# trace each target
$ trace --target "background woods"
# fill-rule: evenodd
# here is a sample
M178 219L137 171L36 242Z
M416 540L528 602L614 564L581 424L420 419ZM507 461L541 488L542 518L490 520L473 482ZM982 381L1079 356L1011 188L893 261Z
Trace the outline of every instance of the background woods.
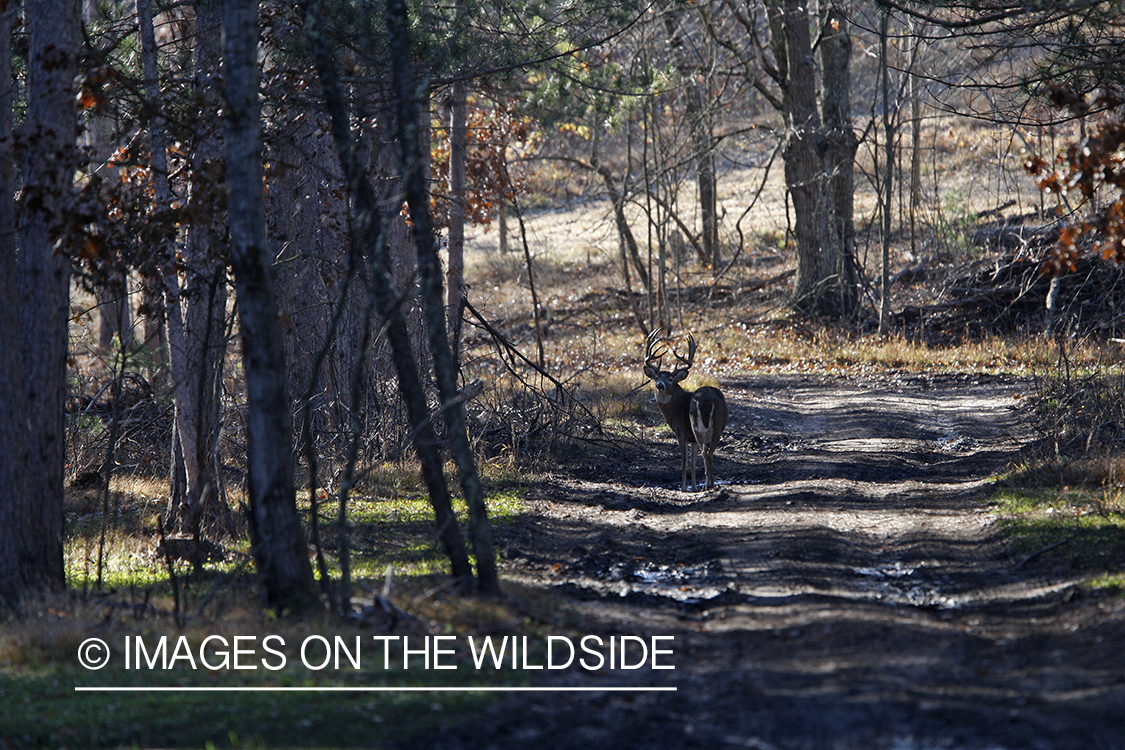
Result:
M1103 495L1037 550L1072 548L1092 514L1100 518L1097 574L1121 586L1121 356L1125 245L1120 2L986 4L979 8L892 1L543 2L367 0L0 0L0 379L0 594L0 608L14 621L59 598L176 622L177 627L262 610L369 628L540 628L538 604L525 601L528 569L586 576L603 546L631 571L656 542L618 541L612 522L554 506L559 486L606 515L620 486L645 486L634 517L673 515L667 434L640 378L645 339L662 330L673 347L700 341L691 391L721 379L731 418L715 459L715 508L764 481L778 455L807 450L819 437L776 437L784 413L753 388L760 382L1003 382L1036 435L1013 465L992 471L1061 487L1098 485ZM527 550L537 538L567 540L551 550L563 563ZM659 575L693 569L690 544ZM456 599L471 626L438 608ZM630 585L657 576L648 568L620 579Z
M418 455L455 579L473 575L440 468L448 446L469 504L472 546L482 590L496 592L488 523L473 450L472 399L459 389L480 370L479 338L463 341L464 315L490 333L501 361L516 353L465 281L466 226L519 254L530 303L536 364L509 363L541 380L557 367L543 344L558 316L558 294L541 277L528 212L553 201L606 197L610 220L606 248L638 332L683 322L703 294L747 287L741 276L775 261L792 312L861 329L877 307L883 331L955 314L955 305L889 308L894 281L950 265L951 233L967 234L978 197L1025 212L971 236L1006 247L1051 230L1045 204L1009 164L1024 152L1051 196L1070 196L1048 159L1076 123L1081 134L1113 114L1116 84L1101 64L1116 27L1064 7L959 15L921 5L701 4L520 6L458 3L446 8L315 2L299 5L204 2L170 5L93 2L41 20L30 3L3 10L13 83L4 100L8 182L20 198L9 209L4 281L18 304L7 311L5 367L30 389L5 410L13 442L11 524L35 524L37 539L62 539L64 482L86 482L112 511L114 473L160 466L168 487L162 534L196 547L196 561L248 530L268 600L283 608L291 596L270 589L275 582L307 606L313 589L298 552L312 542L323 593L343 574L335 604L347 606L350 492L382 461ZM1000 134L995 189L974 198L942 185L935 159L958 112L978 116ZM48 550L11 552L9 595L65 581L57 543ZM1106 208L1076 223L1047 262L1073 269L1085 231L1116 237ZM1003 45L1043 27L1058 33L994 59ZM1101 204L1113 177L1084 189L1082 200ZM99 321L96 342L78 336L84 320ZM17 497L53 498L21 510ZM765 204L782 189L783 215ZM323 557L331 518L333 563ZM1106 18L1113 4L1093 3L1091 12ZM294 490L310 504L300 521Z
M607 248L638 332L683 322L700 296L746 286L740 275L779 261L789 310L862 330L877 307L884 331L957 312L906 303L888 319L895 247L903 273L926 274L950 263L949 244L967 221L1016 206L1031 210L972 235L1006 247L1052 225L1039 194L1022 188L1010 162L1029 150L1044 192L1067 199L1075 180L1052 176L1052 142L1099 127L1119 103L1101 61L1116 27L1063 7L961 15L920 5L705 4L405 7L363 3L250 4L238 16L234 4L93 3L41 20L31 3L3 10L13 85L4 98L6 178L20 198L9 210L4 281L18 304L7 311L5 365L29 389L6 409L14 457L8 514L45 531L34 538L60 540L65 481L101 488L103 511L112 511L115 472L160 466L168 487L162 534L198 545L195 557L248 529L264 584L304 590L297 600L311 602L312 577L284 570L311 540L324 593L336 568L347 589L348 495L378 462L418 455L456 579L472 577L445 484L441 453L450 448L469 505L472 546L482 590L497 591L486 515L466 412L477 390L459 391L485 360L461 339L467 309L492 337L502 362L515 351L465 284L466 225L521 253L536 349L533 379L574 362L553 362L543 343L557 319L557 293L540 277L528 211L559 199L607 198L611 231ZM1000 135L995 190L974 199L942 185L934 161L957 113L976 114ZM63 585L57 543L48 550L12 552L10 597L35 581ZM1116 236L1105 207L1075 223L1048 263L1074 269L1083 232ZM995 62L997 49L1043 27L1058 31ZM326 501L332 504L334 564L324 563ZM1113 174L1081 194L1101 206ZM784 214L769 217L768 195L782 189ZM1102 129L1096 154L1113 154L1112 130ZM81 322L97 319L97 341L80 339ZM299 483L310 507L300 521L294 491ZM22 510L16 497L52 498ZM1112 4L1093 3L1091 12L1106 18ZM977 198L992 199L996 209L970 208Z

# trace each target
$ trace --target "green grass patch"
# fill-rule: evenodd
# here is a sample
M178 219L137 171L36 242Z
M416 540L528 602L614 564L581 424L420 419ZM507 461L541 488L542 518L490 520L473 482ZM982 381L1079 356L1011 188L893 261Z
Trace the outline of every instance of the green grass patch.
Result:
M478 671L466 636L528 635L531 642L530 664L543 663L542 633L574 633L579 625L558 601L510 582L504 602L435 594L435 579L416 577L396 582L394 601L413 615L391 634L410 638L411 655L406 663L399 642L392 642L389 654L375 637L386 633L342 623L328 613L297 620L276 618L261 609L253 585L237 585L221 594L223 603L189 619L185 627L148 607L131 610L127 591L87 598L63 594L0 624L0 739L14 747L190 747L194 748L321 747L402 747L432 739L450 726L463 726L503 694L417 690L423 688L523 687L536 674L504 664L496 669L488 658ZM94 672L79 666L80 646L90 637L102 638L111 648L110 664ZM163 692L147 687L195 688L334 688L333 692ZM456 669L432 669L418 652L435 632L448 638L440 663ZM337 665L329 662L321 637L332 643L337 636L360 661L358 669L344 656ZM79 692L75 687L146 687L136 692ZM250 638L243 645L242 669L234 669L234 637ZM136 638L146 642L145 656L137 657ZM168 602L154 598L146 603L168 610ZM193 659L186 659L178 647L182 638ZM126 669L125 649L130 649L132 669ZM307 638L311 644L306 659L301 652ZM160 638L167 644L158 658ZM285 656L283 667L275 651Z
M165 511L157 487L114 482L104 516L102 495L72 490L67 502L65 561L70 594L32 614L0 623L0 746L59 747L397 747L438 732L445 723L460 723L495 700L495 695L475 692L266 692L172 693L151 691L98 693L75 692L75 686L183 686L473 687L523 684L527 672L473 668L460 640L457 670L385 668L370 637L379 630L345 632L365 639L363 669L313 671L303 666L295 651L280 671L193 668L126 670L121 665L124 639L141 635L175 642L183 634L196 647L208 634L261 636L276 631L284 635L287 649L310 633L331 637L347 629L327 613L311 622L278 620L262 610L247 539L223 540L226 560L208 563L199 575L186 560L175 563L175 586L159 552L158 516ZM411 617L400 622L394 634L437 632L509 634L535 632L524 614L516 614L505 604L446 595L448 564L434 529L434 512L416 471L395 467L371 473L348 500L353 595L361 597L382 589L389 566L393 570L391 599ZM483 467L489 515L494 525L509 523L522 511L522 476L504 465ZM335 498L330 496L319 504L321 541L332 577L339 577ZM104 639L116 650L114 663L100 671L86 671L76 663L80 644L92 635ZM307 526L311 508L306 493L298 493L298 509ZM462 526L469 520L466 503L454 497L454 510ZM553 621L557 603L537 607L546 621ZM96 588L99 559L102 567L102 588Z
M1105 486L1101 488L1067 487L1060 489L1036 488L1008 488L1000 490L995 497L995 510L1012 539L1014 549L1022 564L1038 558L1062 572L1087 576L1086 585L1099 589L1121 589L1125 583L1125 499L1122 488Z
M350 528L352 578L378 580L384 576L387 566L392 566L396 575L423 576L448 572L448 561L436 535L434 524L434 513L430 500L420 488L412 492L403 492L390 496L353 495L349 499L347 511ZM509 487L486 492L486 503L493 527L509 523L523 508L518 488ZM331 500L321 504L322 544L332 559L338 554L335 525L337 504ZM468 521L468 507L461 498L453 498L453 510L463 529ZM306 499L298 503L302 514L308 514L308 504ZM332 573L339 570L332 564Z
M171 595L172 590L165 561L159 553L158 517L164 512L164 504L126 484L114 488L104 520L100 498L94 493L72 493L68 503L64 557L69 587L82 591L96 590L100 560L102 590L136 589L144 597ZM448 561L435 532L433 508L416 471L388 469L370 474L369 479L350 495L347 509L350 534L352 577L356 580L383 580L388 565L393 567L396 576L423 576L448 573ZM182 592L189 600L193 591L204 597L221 580L252 572L248 539L223 540L227 559L207 563L205 579L194 579L190 563L180 560L173 564ZM493 526L508 523L522 510L521 478L505 467L483 467L486 472L486 503ZM318 503L321 541L331 574L338 575L336 522L338 507L334 495ZM307 529L310 510L307 491L297 493L297 507ZM453 509L463 529L468 521L468 509L463 499L453 498Z
M174 747L211 748L305 747L368 748L419 746L453 726L464 726L503 695L470 690L475 687L524 687L537 674L486 659L478 671L467 637L528 635L531 664L544 663L543 633L578 633L575 615L549 596L511 584L504 602L433 594L432 580L410 579L398 584L396 600L415 615L391 634L410 638L410 658L406 662L399 642L392 642L389 655L377 639L386 633L341 623L328 613L299 620L279 620L260 610L253 587L226 592L226 607L212 616L195 617L180 627L168 616L126 608L124 595L83 598L63 594L0 624L0 736L3 747ZM109 644L110 661L103 669L87 670L78 663L81 645L94 636ZM446 637L440 670L429 668L420 652L435 630ZM157 691L150 688L334 688L333 692L241 691L207 692ZM323 639L333 643L337 637L361 663L356 668L345 655L337 664L328 661ZM241 669L234 669L234 637L244 637ZM134 692L78 692L75 688L145 688ZM147 644L139 658L135 645L139 637ZM305 657L301 649L307 640L311 645Z
M75 692L75 686L151 686L155 684L208 687L246 685L295 686L415 686L421 681L412 677L366 672L327 679L296 670L273 674L259 682L214 673L160 680L158 673L113 671L86 672L79 667L56 667L18 673L0 670L0 698L6 709L0 713L0 737L20 747L207 747L226 748L277 747L399 747L417 737L437 733L442 725L480 711L496 698L485 693L375 692L94 692ZM442 686L464 686L483 677L464 670L435 673L418 671L431 681L440 675Z

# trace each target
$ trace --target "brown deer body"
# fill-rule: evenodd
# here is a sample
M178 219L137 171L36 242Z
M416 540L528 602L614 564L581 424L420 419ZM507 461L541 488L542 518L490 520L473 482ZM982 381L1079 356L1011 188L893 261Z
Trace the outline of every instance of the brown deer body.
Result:
M707 386L689 392L679 385L687 376L693 364L697 346L693 337L689 334L689 349L687 359L674 355L684 365L672 371L661 370L659 365L665 351L656 354L655 349L661 331L657 329L646 339L644 374L654 381L658 407L676 436L681 451L681 490L687 491L687 474L690 460L693 491L697 489L696 476L697 452L703 454L706 474L706 489L714 488L713 456L727 420L728 410L725 398L718 388Z

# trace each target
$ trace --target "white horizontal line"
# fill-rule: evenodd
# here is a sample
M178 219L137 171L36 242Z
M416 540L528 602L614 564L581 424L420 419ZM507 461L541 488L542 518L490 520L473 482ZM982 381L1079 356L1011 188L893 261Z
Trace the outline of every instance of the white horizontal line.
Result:
M213 686L194 687L150 686L145 687L127 686L74 686L75 692L673 692L677 691L677 687L623 687L619 686L601 687L382 687L360 686L349 687L339 686L310 687L296 686L265 686L257 687Z

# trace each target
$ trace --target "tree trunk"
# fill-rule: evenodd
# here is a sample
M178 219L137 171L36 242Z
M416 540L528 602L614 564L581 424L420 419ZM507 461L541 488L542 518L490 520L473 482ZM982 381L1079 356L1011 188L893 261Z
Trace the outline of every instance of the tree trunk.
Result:
M811 26L806 5L797 0L782 0L768 4L770 39L783 89L783 115L787 130L784 154L786 184L793 202L797 251L797 268L791 305L798 311L811 316L838 319L854 316L858 309L857 267L854 257L854 226L852 212L855 137L851 130L849 73L850 43L843 18L830 6L823 17L830 30L820 41L824 96L823 100L824 120L818 110L816 67L813 61Z
M404 0L387 0L387 19L401 156L403 185L410 210L414 239L418 255L422 298L435 374L442 403L442 409L470 518L470 537L477 562L477 590L490 595L500 594L495 561L495 554L483 491L468 436L464 405L457 387L457 372L447 338L442 289L441 270L424 171L425 163L417 130L420 85L415 82L411 64L407 14Z
M915 40L911 53L908 75L911 118L910 198L909 213L911 251L917 262L916 231L916 215L921 203L921 128L922 124L920 79L914 70L921 45L919 40L924 29L919 29L911 22L909 31Z
M264 201L262 191L262 151L257 59L258 37L258 4L256 0L226 0L224 7L224 86L226 97L226 166L232 266L234 271L247 389L249 521L252 547L268 605L279 611L299 612L317 606L318 595L295 502L290 408L285 386L286 371L277 308L266 249Z
M142 342L139 348L144 351L148 376L158 403L167 391L170 383L170 374L168 370L168 342L163 295L164 282L158 271L156 258L138 269L141 300L137 315L143 319Z
M446 303L451 346L454 352L458 352L460 343L462 300L464 293L464 238L466 203L465 188L466 129L467 123L466 88L464 82L458 81L451 86L450 127L449 133L450 141L449 170L448 240L447 299Z
M133 347L132 324L128 290L129 282L127 270L121 267L110 272L107 281L94 291L98 303L99 321L98 347L102 353L112 352L115 337L125 351L131 351ZM114 149L112 140L113 118L96 108L88 113L88 118L83 134L85 144L90 156L89 174L96 174L108 180L117 180L117 169L106 164ZM97 0L83 0L83 21L88 25L96 23L99 13Z
M225 264L218 260L217 247L224 232L213 225L222 220L213 216L210 223L202 216L189 227L178 264L174 261L171 237L162 249L165 313L170 342L169 362L175 408L171 454L172 458L168 525L197 536L221 515L216 459L222 364L226 346L225 330L226 286ZM196 130L197 140L192 157L192 199L204 205L215 190L221 162L221 138L216 121L219 105L218 83L212 78L218 72L221 20L216 3L205 0L196 4L195 57L196 100L202 106ZM171 202L163 124L160 114L163 106L159 83L152 15L148 0L138 0L138 17L147 97L156 114L150 132L156 202L166 208Z
M176 429L180 435L191 432L192 455L185 454L185 507L180 517L186 531L197 535L217 522L227 511L218 490L217 442L219 433L223 365L227 347L226 330L227 287L226 268L220 249L227 231L220 213L201 216L188 229L183 254L183 284L178 295L181 311L184 361L172 379L176 387ZM221 100L218 75L221 57L221 16L217 0L201 0L196 3L194 61L195 94L200 106L192 164L191 198L203 205L211 203L222 171L222 135L218 122Z
M28 511L25 468L29 457L25 430L27 406L22 389L24 370L19 305L4 304L0 306L0 379L10 387L0 388L0 518L0 609L16 604L28 590L40 588L34 577L29 580L23 567L21 551L23 525ZM12 130L12 87L0 87L0 300L19 300L19 284L14 201L15 175L12 166L11 140ZM0 13L0 80L12 81L11 57L12 15Z
M373 189L372 200L382 213L384 242L381 252L386 251L392 274L392 288L399 301L397 305L406 325L411 345L416 357L416 369L426 377L430 369L428 349L425 337L425 326L421 319L421 306L418 296L416 248L411 238L410 229L401 209L403 202L402 187L397 160L394 126L393 95L387 83L381 82L372 95L382 103L375 118L364 118L364 113L356 112L357 118L376 120L373 128L357 129L356 146L356 166L373 176L371 185ZM379 355L375 361L376 379L381 382L389 382L397 377L397 364L392 361L398 354L392 350L389 339L376 344ZM410 421L409 415L387 409L381 420L389 427L399 428ZM389 407L398 405L397 400L390 396L384 403Z
M505 255L510 251L508 234L509 232L507 219L508 215L508 208L501 198L498 204L497 212L498 232L498 250L500 254Z
M816 99L816 80L812 54L808 14L803 5L795 0L772 4L774 36L770 39L780 66L785 65L783 101L785 107L786 141L783 153L786 183L793 202L797 251L797 268L792 302L797 309L811 313L820 312L832 275L829 228L835 224L827 194L827 177L820 159L822 144L821 124Z
M893 197L894 155L895 129L891 111L889 70L890 62L888 56L889 12L884 12L880 21L880 86L883 103L883 119L886 161L882 190L881 290L878 323L878 333L882 335L887 333L889 324L890 269L890 249L891 205Z
M689 117L694 116L692 123L692 133L693 147L696 157L697 181L701 220L703 249L711 264L713 276L717 278L722 268L721 248L718 237L717 193L717 180L710 114L707 107L702 86L697 82L693 82L689 89L689 100L695 100L690 106Z
M601 162L599 153L598 137L595 133L590 164L602 179L614 209L616 224L622 245L638 276L646 290L650 289L650 281L638 245L629 225L625 212L625 195L617 189L612 172ZM623 272L627 275L628 269L623 267Z
M664 12L665 26L676 67L684 86L684 115L690 129L693 157L695 162L701 227L701 244L704 256L711 265L716 276L721 271L721 250L718 242L717 225L717 190L711 114L704 84L701 80L702 73L696 65L691 64L680 29L681 19L679 12L674 4Z
M109 280L109 284L99 287L95 295L98 303L99 321L99 350L104 353L113 351L113 343L116 338L127 352L132 348L132 327L131 312L128 301L129 295L128 289L129 283L128 276L122 272L114 272Z
M366 413L351 414L347 406L352 403L352 375L357 358L363 356L358 349L358 329L363 313L363 298L343 278L348 271L348 242L344 227L347 208L338 190L344 176L338 171L323 119L312 112L280 112L275 119L269 159L288 166L270 178L267 201L270 254L284 272L277 277L278 306L284 322L283 333L287 365L287 385L290 396L299 400L309 395L308 430L318 446L332 445L339 450L354 418L366 424ZM340 303L339 317L329 342L329 328ZM361 403L366 404L365 394L359 393Z
M28 147L22 160L23 198L18 224L17 287L19 303L19 328L23 338L21 354L5 356L5 367L21 366L23 378L8 381L26 404L21 431L7 437L21 443L12 454L4 454L5 463L25 456L17 465L25 479L16 496L7 494L13 489L5 484L0 542L0 595L10 602L28 593L64 587L63 545L65 441L64 424L68 343L69 259L54 250L59 218L69 215L76 158L77 120L73 84L78 68L81 9L79 0L29 0L25 6L25 23L29 32L27 116L22 128ZM11 279L11 258L9 253L3 271Z
M198 436L195 430L180 430L180 423L184 414L194 415L196 408L196 390L190 387L188 373L192 368L185 338L179 274L177 268L174 229L164 225L160 243L153 251L160 269L163 298L162 310L164 314L169 353L169 367L174 401L176 409L170 448L170 464L169 521L176 521L182 508L191 506L186 492L199 472L194 462L198 452L195 442ZM149 0L137 0L136 4L146 98L153 114L148 128L154 203L159 212L168 211L172 202L164 125L162 97L159 78L155 37Z
M819 46L822 73L821 108L826 135L825 169L829 177L835 222L834 261L836 282L833 291L839 318L851 318L859 311L860 270L855 254L854 197L854 167L858 141L853 128L851 105L851 43L846 18L834 4L823 6L820 24L822 37Z

